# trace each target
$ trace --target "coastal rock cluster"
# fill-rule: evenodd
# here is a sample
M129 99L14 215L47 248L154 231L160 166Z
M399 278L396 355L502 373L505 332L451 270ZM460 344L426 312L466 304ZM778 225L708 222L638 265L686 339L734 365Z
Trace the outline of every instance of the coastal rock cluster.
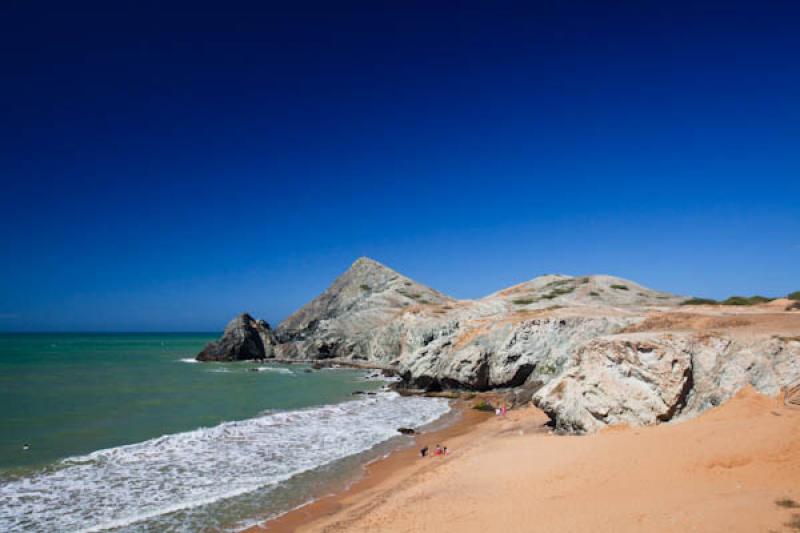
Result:
M228 325L221 340L211 344L198 356L198 360L234 360L260 358L339 361L392 370L403 379L398 386L421 391L512 389L516 402L533 401L549 414L560 431L587 433L615 423L650 424L691 416L728 399L748 383L769 395L800 379L800 315L771 309L734 318L710 307L683 312L684 297L652 290L625 279L608 276L545 275L476 300L457 300L414 281L370 259L361 257L323 293L297 311L272 331L266 323L241 314ZM772 314L781 313L781 326L775 331Z

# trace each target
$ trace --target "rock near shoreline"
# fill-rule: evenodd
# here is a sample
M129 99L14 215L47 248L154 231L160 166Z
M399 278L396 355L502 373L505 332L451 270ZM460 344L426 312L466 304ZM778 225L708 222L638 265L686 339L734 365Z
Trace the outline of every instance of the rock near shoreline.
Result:
M219 341L209 343L195 358L199 361L232 361L265 359L274 357L275 336L268 323L262 320L256 320L247 313L242 313L228 323Z
M432 393L450 390L482 391L511 388L517 403L533 401L550 415L559 430L578 433L591 432L611 423L652 424L691 416L728 399L748 383L769 395L800 379L800 315L770 308L725 313L710 306L695 307L688 313L680 305L686 298L649 289L626 279L603 275L589 276L544 275L477 300L456 300L406 277L368 258L360 258L324 292L289 317L272 332L267 324L242 314L231 322L219 342L210 344L197 360L234 360L275 357L281 360L343 361L391 370L403 379L397 386Z

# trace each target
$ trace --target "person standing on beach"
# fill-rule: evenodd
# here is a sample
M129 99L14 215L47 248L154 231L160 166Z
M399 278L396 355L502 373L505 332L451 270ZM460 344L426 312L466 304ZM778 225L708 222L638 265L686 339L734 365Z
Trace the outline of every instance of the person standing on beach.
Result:
M420 449L420 456L424 459L427 455L428 450L428 446L426 446Z

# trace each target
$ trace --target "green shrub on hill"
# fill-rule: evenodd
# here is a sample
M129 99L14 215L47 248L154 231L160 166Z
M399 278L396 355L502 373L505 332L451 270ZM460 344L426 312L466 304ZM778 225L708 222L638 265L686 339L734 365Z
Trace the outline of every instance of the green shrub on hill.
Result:
M683 305L716 305L720 303L715 300L704 298L694 297L685 301L680 304Z
M749 297L739 296L732 296L722 301L718 301L711 299L694 297L683 302L681 305L721 305L746 306L755 305L772 301L775 299L757 295Z
M800 291L795 291L786 296L788 297L787 298L791 300L800 300Z
M732 296L728 298L721 303L724 305L742 305L746 306L769 302L773 300L772 298L768 298L763 296L756 295L750 297L736 296Z
M612 283L611 288L619 290L630 290L628 289L630 288L625 285L617 284L613 284Z
M569 287L561 287L553 289L551 292L541 297L547 299L553 299L559 296L573 292L575 289L574 285Z

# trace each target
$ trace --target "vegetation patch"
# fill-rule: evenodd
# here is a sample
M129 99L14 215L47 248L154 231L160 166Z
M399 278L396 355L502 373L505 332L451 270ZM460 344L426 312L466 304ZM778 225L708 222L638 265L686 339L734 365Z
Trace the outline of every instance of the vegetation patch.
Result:
M551 292L541 297L550 300L562 295L569 294L575 290L575 286L570 286L568 287L561 287L553 289Z
M631 289L625 285L617 284L613 284L612 283L611 288L619 290L623 290L627 291Z
M790 498L783 498L775 501L775 504L780 507L793 509L796 508L800 508L800 504L794 500Z
M400 288L397 292L402 295L408 298L415 300L419 300L422 296L421 294L417 293L408 292L408 291L401 289Z
M800 300L800 291L796 291L787 295L787 298L791 300Z
M774 299L762 296L756 295L750 297L736 296L732 296L728 298L721 303L724 305L742 305L746 306L770 302Z
M518 298L520 299L516 299L512 300L513 303L517 305L527 305L533 303L538 300L531 298Z
M365 284L361 284L360 287L363 291L370 291L371 289L371 287L369 285Z
M600 295L599 293L595 291L591 291L589 294L591 295L589 296L599 297Z
M559 279L561 280L556 280L551 282L546 285L545 284L545 288L551 288L558 287L563 285L572 283L574 281L571 279Z
M552 375L556 373L558 368L557 368L556 364L551 362L551 363L544 364L537 367L537 373L541 375Z
M740 296L732 296L722 301L713 300L713 299L695 297L684 301L681 305L722 305L745 306L755 305L769 302L775 299L757 295L748 297Z
M711 299L694 297L685 301L680 304L683 305L718 305L719 303L718 301Z
M496 408L489 403L484 400L481 400L473 405L472 408L476 410L488 412L494 412Z

